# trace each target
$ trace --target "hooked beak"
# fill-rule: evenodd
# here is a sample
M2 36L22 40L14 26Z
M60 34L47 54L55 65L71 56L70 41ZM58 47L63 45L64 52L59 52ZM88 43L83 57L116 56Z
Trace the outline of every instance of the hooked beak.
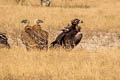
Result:
M83 23L82 19L81 21L80 19L79 23Z

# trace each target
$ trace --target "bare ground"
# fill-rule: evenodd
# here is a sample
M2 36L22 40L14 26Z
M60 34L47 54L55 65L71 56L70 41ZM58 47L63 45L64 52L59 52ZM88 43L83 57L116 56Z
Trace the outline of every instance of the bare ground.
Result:
M84 49L91 50L101 50L114 49L115 50L116 49L120 49L120 33L116 32L107 32L101 31L103 32L99 31L93 31L89 32L85 32L85 35L83 31L83 34L84 36L82 40L78 46Z

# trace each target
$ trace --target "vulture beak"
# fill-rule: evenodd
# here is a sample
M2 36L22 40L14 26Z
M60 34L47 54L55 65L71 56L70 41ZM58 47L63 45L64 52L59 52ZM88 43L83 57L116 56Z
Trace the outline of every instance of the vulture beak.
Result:
M82 19L81 21L80 19L79 23L83 23Z

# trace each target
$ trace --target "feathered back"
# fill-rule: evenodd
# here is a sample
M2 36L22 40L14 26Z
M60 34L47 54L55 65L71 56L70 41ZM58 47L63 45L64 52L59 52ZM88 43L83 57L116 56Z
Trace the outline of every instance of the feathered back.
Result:
M10 46L8 42L8 37L7 39L6 33L4 33L0 32L0 47L4 47L2 46L9 48L10 48Z

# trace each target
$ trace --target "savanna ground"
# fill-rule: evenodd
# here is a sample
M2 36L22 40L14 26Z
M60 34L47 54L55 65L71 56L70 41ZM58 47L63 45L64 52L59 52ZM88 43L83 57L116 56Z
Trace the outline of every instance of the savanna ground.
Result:
M9 39L9 43L10 43L12 48L10 50L6 49L0 49L0 80L120 80L120 45L120 1L118 0L98 0L100 1L94 0L52 0L52 2L51 7L43 7L39 6L40 4L39 0L25 0L25 1L18 4L15 0L0 0L0 31L2 32L6 32ZM78 18L84 21L84 24L79 24L81 25L84 36L81 42L75 49L71 51L67 51L63 49L56 49L45 51L40 51L36 50L26 51L26 50L20 39L20 34L24 27L20 22L23 19L28 19L31 21L31 25L33 25L36 18L39 18L45 22L41 25L43 29L47 30L49 33L49 42L53 41L59 32L59 30L67 25L72 19L77 18Z

